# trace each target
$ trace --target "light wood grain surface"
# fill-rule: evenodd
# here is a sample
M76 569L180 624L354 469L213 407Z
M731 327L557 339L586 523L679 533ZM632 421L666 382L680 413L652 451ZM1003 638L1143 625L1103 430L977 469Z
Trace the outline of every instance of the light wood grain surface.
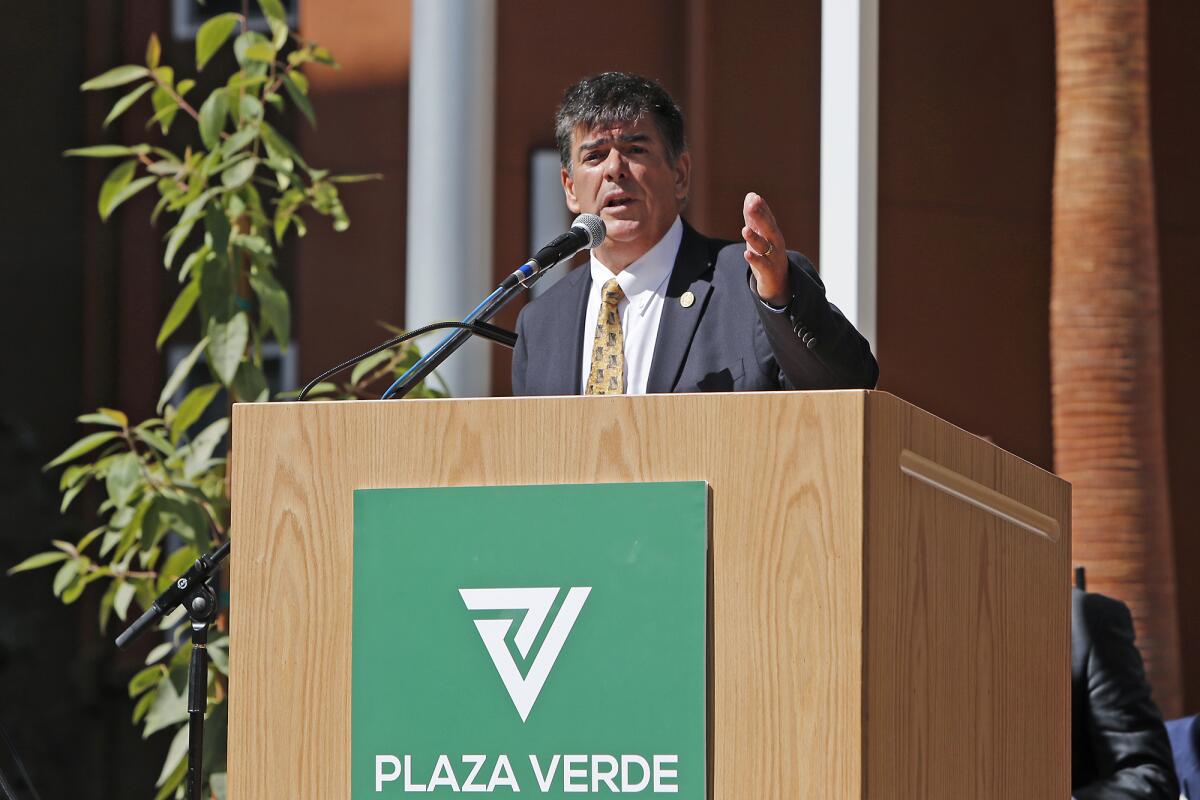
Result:
M1003 789L1065 784L1066 666L1065 606L1069 533L1053 543L1010 524L899 472L898 456L905 447L1058 521L1069 532L1065 486L1058 480L885 394L857 392L238 405L234 410L233 527L229 773L232 800L349 796L352 537L352 491L357 488L702 480L712 485L711 792L717 798L1065 797ZM1063 587L1061 613L1046 589L1052 580ZM1042 774L1021 782L1005 776Z
M873 392L868 398L866 629L865 782L869 798L1040 798L1061 800L1070 796L1070 700L1069 687L1070 495L1067 483L990 444L889 395ZM931 482L902 468L906 463L937 479Z

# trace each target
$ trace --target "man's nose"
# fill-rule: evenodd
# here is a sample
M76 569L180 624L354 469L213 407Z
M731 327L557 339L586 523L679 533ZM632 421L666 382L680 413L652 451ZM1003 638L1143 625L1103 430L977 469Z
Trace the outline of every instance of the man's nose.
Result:
M608 180L615 180L626 177L627 171L627 163L623 154L616 148L612 148L609 153L604 163L604 178Z

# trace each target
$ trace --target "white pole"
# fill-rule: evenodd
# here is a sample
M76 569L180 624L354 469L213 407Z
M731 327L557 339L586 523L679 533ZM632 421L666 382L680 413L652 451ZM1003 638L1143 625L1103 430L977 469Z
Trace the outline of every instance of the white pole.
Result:
M820 248L820 273L829 297L871 343L878 355L876 306L878 110L878 0L822 0Z
M407 269L405 326L412 329L434 321L463 318L492 289L494 108L495 104L496 0L412 0ZM490 390L490 350L483 342L469 342L437 370L455 396L486 396ZM438 339L429 338L422 344L426 350Z

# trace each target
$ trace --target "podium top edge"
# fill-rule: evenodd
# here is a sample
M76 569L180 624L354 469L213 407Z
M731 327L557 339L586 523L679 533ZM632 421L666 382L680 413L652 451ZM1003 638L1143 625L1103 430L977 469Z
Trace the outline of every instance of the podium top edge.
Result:
M233 405L234 410L250 408L283 408L360 405L373 405L404 403L436 404L466 402L505 403L528 401L541 401L570 399L585 402L642 401L648 400L661 401L702 398L814 396L870 396L890 398L906 404L904 400L886 391L857 389L841 389L837 390L811 390L797 391L785 390L750 392L667 393L636 395L616 395L596 396L576 395L424 398L414 398L399 400L379 400L375 399L248 402L238 402Z

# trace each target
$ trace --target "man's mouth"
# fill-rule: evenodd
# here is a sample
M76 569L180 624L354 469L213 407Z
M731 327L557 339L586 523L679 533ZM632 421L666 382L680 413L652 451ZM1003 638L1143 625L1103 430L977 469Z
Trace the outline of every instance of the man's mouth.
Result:
M610 209L625 208L635 202L634 198L624 194L617 194L611 196L606 199L602 207L606 209Z

